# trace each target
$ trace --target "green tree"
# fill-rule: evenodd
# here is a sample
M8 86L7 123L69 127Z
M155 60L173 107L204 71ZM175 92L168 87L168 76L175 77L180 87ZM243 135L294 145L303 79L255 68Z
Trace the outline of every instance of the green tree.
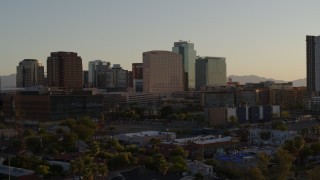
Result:
M283 148L288 151L292 154L294 159L297 159L298 169L299 171L300 167L301 154L300 153L303 148L304 148L305 144L305 143L304 139L300 136L299 136L297 137L296 137L292 140L287 141L284 145Z
M73 129L72 128L73 132L75 132L78 136L79 138L85 141L92 137L94 135L95 131L96 130L92 128L88 126L87 126L84 124L77 124L79 125L75 125Z
M61 141L58 141L61 143L61 147L63 147L65 151L70 152L74 151L75 149L75 144L78 139L78 138L77 134L76 134L72 132L68 133L66 133L68 132L64 133L62 138Z
M130 159L132 159L132 154L130 153L125 152L121 152L121 153L114 154L114 155L108 162L108 166L109 168L114 170L115 169L121 168L124 167L129 166L131 163Z
M317 166L312 169L307 171L306 170L306 175L308 180L318 180L320 176L320 166Z
M44 163L36 156L32 156L24 155L22 156L18 156L10 158L10 165L14 167L17 167L27 169L35 170L37 166L41 165ZM8 159L2 164L8 165Z
M36 170L36 174L43 176L48 174L49 172L49 168L50 170L49 166L45 165L40 165L38 166L37 166Z
M188 154L189 154L188 151L187 151L183 148L180 146L176 146L172 152L171 151L171 156L180 156L184 158L187 158Z
M158 169L158 171L162 173L163 176L165 176L169 168L169 163L163 158L161 158L159 162Z
M264 180L266 179L260 169L256 167L252 167L254 168L249 168L245 174L245 175L244 179L253 180L253 179L256 180Z
M230 116L229 121L229 122L231 126L235 126L238 125L238 121L236 116Z
M276 120L271 123L272 129L283 131L284 131L288 130L288 128L284 122L280 120Z
M258 157L259 159L258 163L258 167L263 175L266 177L269 177L270 174L269 167L268 168L270 161L270 157L265 153L258 153Z
M152 138L150 141L151 147L152 145L153 153L154 154L156 154L158 150L158 147L161 142L161 140L157 138Z
M287 179L292 176L292 172L290 170L292 166L293 157L288 151L281 148L280 148L275 155L273 161L278 165L275 165L272 169L270 174L272 179L284 180Z
M99 163L95 166L97 166L97 173L102 176L102 179L104 180L108 173L108 168L107 163Z
M100 119L101 121L105 121L106 120L105 117L105 113L103 112L101 113L100 114Z
M86 179L91 179L93 176L96 170L94 165L95 165L93 161L93 157L92 157L88 155L84 155L86 156L79 157L74 160L72 160L70 165L74 176L77 174L81 175L82 176Z
M118 140L114 139L112 139L110 143L111 147L112 148L116 150L117 152L121 152L124 151L124 147L120 144Z
M61 125L65 125L69 127L69 128L73 128L74 126L75 124L76 126L76 120L74 119L66 119L68 120L64 120L59 124Z
M94 141L90 147L90 154L92 154L96 159L97 156L100 152L101 148L98 142L96 141Z
M169 166L169 171L177 173L187 172L188 170L188 168L186 162L183 158L184 157L178 156L172 156L174 157L170 157L169 161L171 164L170 168Z
M281 118L287 119L290 118L290 112L288 111L282 111L281 114Z
M70 169L72 170L74 177L78 172L78 174L82 174L80 173L83 172L85 164L84 163L83 159L80 157L79 157L75 159L70 162Z

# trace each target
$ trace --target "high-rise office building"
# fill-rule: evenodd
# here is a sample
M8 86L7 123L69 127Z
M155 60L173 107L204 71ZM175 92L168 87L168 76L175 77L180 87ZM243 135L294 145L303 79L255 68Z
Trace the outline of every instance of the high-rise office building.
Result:
M97 76L98 76L97 82L98 84L98 88L107 89L113 90L111 89L123 91L128 87L129 83L129 71L122 69L123 68L119 65L121 64L114 64L112 68L107 70L108 71L103 71L99 72Z
M82 61L81 57L76 54L78 53L70 52L52 52L50 57L47 58L47 82L49 87L56 87L64 89L81 89L83 85L83 80L82 76L83 72L82 67Z
M307 81L307 90L309 95L317 95L320 90L320 36L311 36L307 35L306 38L306 53Z
M155 93L167 92L184 91L183 78L183 72L182 55L168 51L150 51L143 53L143 91L146 92L157 92Z
M88 72L89 71L85 70L83 72L83 88L88 88L89 87L88 78Z
M101 85L99 85L99 74L107 72L110 68L110 62L108 62L100 60L96 60L94 61L90 61L88 64L88 76L89 86L91 87L95 87L100 88Z
M192 89L196 88L195 87L195 68L196 52L194 49L194 44L186 41L180 41L178 42L174 42L174 47L172 47L172 51L174 52L182 55L183 64L184 78L184 85L185 90Z
M205 87L212 86L210 87L217 86L226 86L226 61L224 57L198 57L196 61L196 76L195 74L196 80L196 89L200 89L201 87Z
M17 67L16 82L16 86L19 87L26 87L35 86L44 85L44 68L41 63L41 62L35 59L23 59L25 60L21 61Z
M121 65L119 64L114 64L112 68L112 71L114 75L114 86L117 88L127 88L128 86L128 70L126 70L122 69Z
M143 90L143 63L132 63L132 70L133 88L134 92L142 92Z

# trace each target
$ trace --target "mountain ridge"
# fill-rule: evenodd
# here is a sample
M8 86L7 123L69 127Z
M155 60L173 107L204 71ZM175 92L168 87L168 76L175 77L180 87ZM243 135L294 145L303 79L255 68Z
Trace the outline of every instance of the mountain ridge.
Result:
M294 87L306 86L306 78L299 79L290 81L278 80L272 78L268 78L255 75L241 75L243 76L237 75L230 75L226 78L229 80L230 78L235 82L239 82L240 84L251 83L257 83L267 81L273 81L277 83L281 83L292 82Z

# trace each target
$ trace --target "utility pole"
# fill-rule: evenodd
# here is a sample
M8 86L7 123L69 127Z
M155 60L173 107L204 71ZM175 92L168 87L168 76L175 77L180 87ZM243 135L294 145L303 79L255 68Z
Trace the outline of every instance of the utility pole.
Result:
M11 161L10 157L8 157L8 161L9 169L8 167L9 171L8 174L8 179L10 180L11 179L11 175L10 170L11 172L10 168L11 170L10 165L10 161Z

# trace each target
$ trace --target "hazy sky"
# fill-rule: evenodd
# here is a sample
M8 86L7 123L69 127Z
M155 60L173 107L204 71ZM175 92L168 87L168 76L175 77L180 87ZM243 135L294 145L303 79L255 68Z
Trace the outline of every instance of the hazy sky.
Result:
M0 75L6 75L16 72L16 67L21 60L28 58L34 58L40 60L46 67L46 59L53 51L71 51L76 52L83 58L83 68L87 69L88 61L99 59L108 61L112 64L120 64L126 69L131 69L131 62L142 62L142 52L153 50L171 50L174 41L183 40L189 40L195 44L197 55L204 56L222 56L227 58L227 75L251 75L251 74L289 81L305 77L306 68L305 51L305 38L307 34L320 35L320 1L282 0L270 0L266 1L256 0L219 0L157 0L116 0L112 1L102 0L90 1L86 0L60 0L50 1L39 0L11 1L0 1Z

